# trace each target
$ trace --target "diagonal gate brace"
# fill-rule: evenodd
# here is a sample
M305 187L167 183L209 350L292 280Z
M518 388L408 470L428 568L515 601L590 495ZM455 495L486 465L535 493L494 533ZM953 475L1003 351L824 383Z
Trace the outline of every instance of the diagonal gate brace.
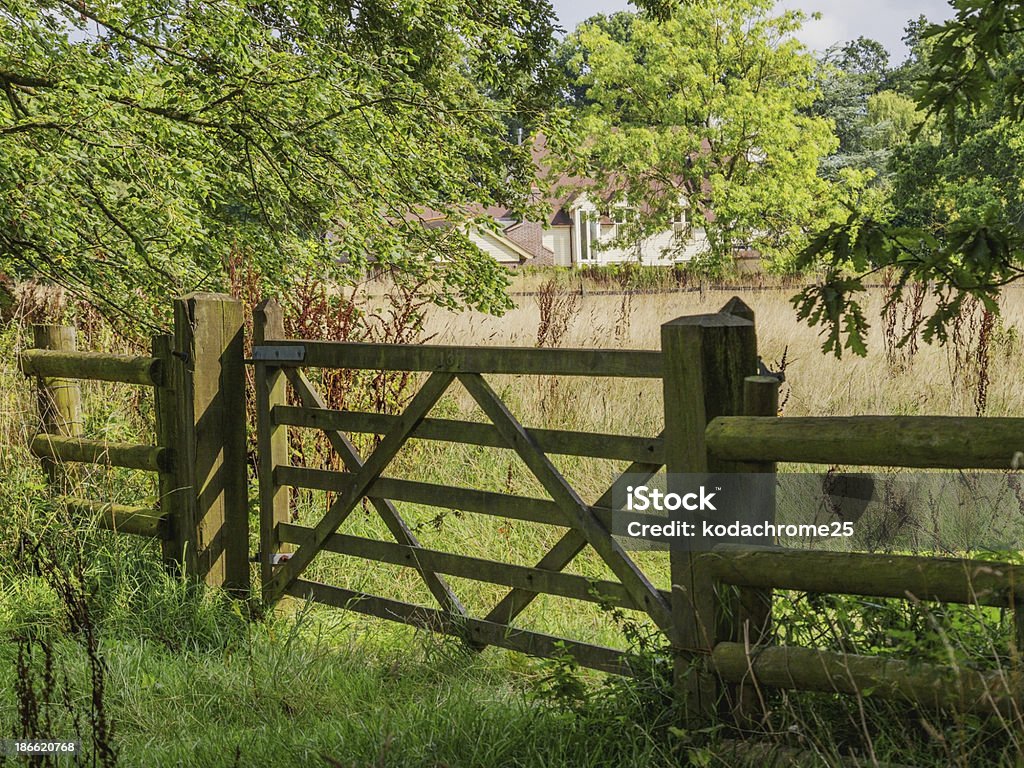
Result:
M416 548L422 546L391 501L374 497L368 497L389 530L398 543ZM443 609L466 616L465 608L443 577L417 563L416 567L431 593ZM283 371L305 407L327 409L327 404L313 387L303 372L296 368L287 368ZM358 472L364 464L358 452L349 439L340 431L324 429L325 434L333 449L340 457L349 472Z
M565 533L543 557L536 563L535 568L544 570L560 572L587 546L587 540L578 529L572 528ZM522 588L514 588L487 614L486 620L500 623L509 624L537 598L539 593ZM634 462L624 471L623 475L640 475L648 479L660 471L663 465L643 462ZM613 503L613 498L620 479L607 489L594 506L607 507Z
M480 374L459 374L458 378L497 429L511 448L515 450L566 516L566 522L579 531L619 579L636 604L649 614L659 628L671 636L673 631L670 606L644 575L574 490Z
M321 520L313 529L308 543L299 546L292 556L275 571L268 585L268 594L271 600L276 600L293 584L309 565L328 539L348 516L373 482L377 480L416 428L452 382L453 374L444 372L434 372L428 379L401 416L392 431L388 433L359 469L353 473L351 485L338 497Z

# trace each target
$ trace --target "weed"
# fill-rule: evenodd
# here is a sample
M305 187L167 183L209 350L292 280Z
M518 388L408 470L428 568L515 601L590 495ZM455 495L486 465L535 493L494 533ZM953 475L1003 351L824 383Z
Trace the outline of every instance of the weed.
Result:
M581 299L578 293L564 290L553 277L541 286L536 299L539 312L539 322L537 327L536 342L537 347L556 347L560 345L572 322L580 311Z

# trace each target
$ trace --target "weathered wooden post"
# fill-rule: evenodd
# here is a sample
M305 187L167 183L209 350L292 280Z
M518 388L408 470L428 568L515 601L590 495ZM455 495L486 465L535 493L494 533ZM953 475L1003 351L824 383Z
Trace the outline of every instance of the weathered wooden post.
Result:
M221 586L239 596L246 597L249 588L245 386L243 313L241 303L227 295L196 293L174 301L175 328L169 382L174 402L161 401L159 414L176 422L174 444L173 491L176 555L186 572L209 584Z
M255 377L258 459L260 506L260 568L265 600L269 602L270 597L267 593L273 572L274 557L283 550L278 534L277 523L289 523L289 487L277 484L274 477L274 466L289 464L287 426L273 424L272 410L275 405L287 405L285 376L281 368L270 361L256 361ZM285 338L283 315L278 302L273 299L265 299L254 310L254 345L260 345L272 340Z
M57 377L38 377L38 405L43 433L68 437L80 437L83 431L80 384L77 380ZM73 326L55 325L34 325L33 330L35 348L65 352L73 352L77 350L76 330ZM41 463L51 483L60 494L70 493L77 474L75 470L48 457L41 457Z
M710 458L705 445L705 428L717 416L743 414L744 378L757 372L757 348L753 311L735 297L719 313L679 318L663 325L661 331L664 374L665 445L667 473L678 474L733 471L737 465ZM698 721L714 713L719 700L718 682L708 665L709 654L718 641L734 634L734 628L720 626L723 615L718 608L714 580L706 565L708 553L684 551L671 552L671 571L674 636L672 641L677 650L675 665L676 688L688 720Z
M725 639L743 643L747 648L763 644L770 638L772 617L772 588L739 587L734 626L734 635ZM778 415L780 380L773 376L749 376L744 379L743 402L743 415L773 417ZM756 688L751 682L735 687L734 713L738 719L751 720L761 714L760 697ZM739 465L735 471L775 474L777 465L773 462L752 462ZM770 490L770 503L766 511L765 522L775 522L775 498L774 485Z
M190 504L191 476L181 466L182 452L177 450L181 419L177 391L187 374L182 360L174 355L174 335L163 334L152 337L151 354L160 361L160 377L154 388L155 433L157 445L171 450L172 466L162 469L158 476L159 509L167 522L168 531L161 543L162 560L173 573L182 568L188 573L196 573L194 557L191 563L183 563L183 559L195 554L195 545L189 546L187 531L194 529L194 504ZM182 479L190 484L184 486L178 482Z

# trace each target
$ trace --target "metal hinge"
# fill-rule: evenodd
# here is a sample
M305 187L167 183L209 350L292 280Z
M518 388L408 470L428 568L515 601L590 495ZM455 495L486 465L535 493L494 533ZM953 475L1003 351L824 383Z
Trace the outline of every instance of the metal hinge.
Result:
M272 556L271 565L274 566L278 566L289 560L293 555L293 553L277 553ZM258 551L251 556L250 561L254 563L258 563L261 562L261 553Z
M305 357L305 347L301 345L260 345L253 348L252 360L257 361L298 362L302 362Z

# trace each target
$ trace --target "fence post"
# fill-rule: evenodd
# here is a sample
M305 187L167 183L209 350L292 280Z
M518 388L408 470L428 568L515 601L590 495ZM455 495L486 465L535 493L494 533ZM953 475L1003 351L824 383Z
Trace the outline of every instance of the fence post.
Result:
M277 404L287 405L285 377L281 368L265 362L257 362L255 366L255 382L258 460L257 471L259 483L260 518L260 568L262 589L267 590L273 573L273 559L282 549L277 524L289 522L289 487L275 483L274 467L288 464L288 442L287 427L273 424L272 409ZM277 301L271 298L263 300L254 311L253 345L259 345L271 340L286 338L282 310ZM269 596L264 592L264 600L269 603Z
M742 643L748 648L763 644L770 638L772 618L772 588L739 587L734 630L734 636L726 639ZM775 376L749 376L744 379L743 402L743 415L774 417L778 415L780 381ZM759 690L750 682L739 685L735 690L734 714L739 720L749 722L764 713ZM777 465L773 462L753 462L739 465L736 471L775 474ZM773 485L765 522L775 522L775 498Z
M38 377L38 405L43 433L72 437L82 436L83 422L81 408L81 389L78 380L53 377ZM77 350L76 328L72 326L56 325L33 325L34 348L72 352ZM41 458L41 464L52 486L62 493L68 493L77 476L76 470L60 465L50 458Z
M156 444L171 450L172 466L158 474L159 511L168 523L167 536L161 541L162 559L171 572L196 573L195 546L188 546L186 532L195 528L194 504L190 504L191 474L185 467L184 455L179 447L178 431L181 420L178 408L177 392L186 375L183 361L173 354L174 336L169 334L152 336L151 354L160 361L160 380L154 385Z
M177 422L174 438L176 487L184 492L175 507L180 525L176 546L180 547L178 554L187 573L206 583L222 587L243 598L249 591L245 386L243 317L241 304L226 294L195 293L174 301L174 333L172 378Z
M757 348L753 311L737 298L731 299L719 313L679 318L662 326L661 333L664 373L665 447L667 473L676 474L732 471L736 465L710 459L705 446L705 425L717 416L743 414L744 378L757 372ZM671 572L675 659L675 686L687 720L698 722L714 713L720 700L717 680L709 666L709 655L717 641L734 634L732 627L719 626L726 614L719 610L712 577L706 565L706 553L677 551L671 552Z

